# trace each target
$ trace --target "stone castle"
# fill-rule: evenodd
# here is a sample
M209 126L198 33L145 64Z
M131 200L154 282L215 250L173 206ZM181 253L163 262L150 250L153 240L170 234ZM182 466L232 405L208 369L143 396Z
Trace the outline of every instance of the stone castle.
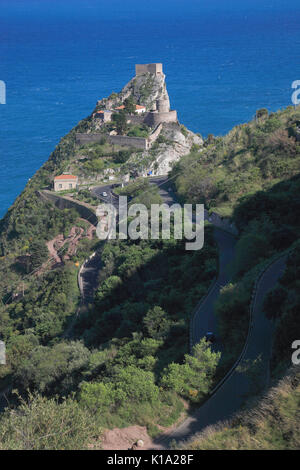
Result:
M151 107L148 111L143 117L143 122L152 127L165 122L177 122L177 110L170 110L170 102L168 94L166 88L159 98L159 99L154 102ZM142 75L151 74L156 76L160 75L164 77L163 70L163 65L160 63L155 63L153 64L139 64L135 65L136 77L138 77Z
M157 75L158 74L163 74L163 67L162 63L155 63L151 64L136 64L135 67L136 72L136 76L140 75L144 75L145 73L149 73Z
M150 105L146 106L145 103L140 103L139 108L143 108L143 112L127 115L128 123L137 124L146 124L154 130L148 139L114 135L107 135L108 140L119 145L130 146L140 148L149 149L160 133L163 123L174 123L178 122L177 111L170 109L170 100L165 86L163 70L163 65L160 63L154 63L152 64L137 64L135 67L135 77L121 92L123 102L131 94L132 90L127 87L137 81L141 83L145 83L149 77L163 84L161 91L157 94L157 98L152 101ZM111 110L109 105L107 108L95 112L93 117L105 123L111 121L112 114L125 107L121 105ZM76 141L81 144L100 141L104 134L76 134Z

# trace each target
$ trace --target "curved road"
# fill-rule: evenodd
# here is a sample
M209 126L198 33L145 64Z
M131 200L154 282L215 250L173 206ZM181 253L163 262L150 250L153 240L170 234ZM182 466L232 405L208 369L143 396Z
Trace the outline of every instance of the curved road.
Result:
M192 416L188 418L177 428L166 436L161 436L157 443L164 443L164 446L168 446L173 439L178 442L187 440L196 434L202 431L205 427L216 424L217 422L227 420L239 411L253 387L253 382L249 373L240 371L241 369L237 368L223 385L217 390L215 394L204 403ZM261 365L259 369L259 384L254 384L259 386L261 390L269 384L269 363L271 352L271 347L273 327L273 323L266 318L262 310L263 302L268 291L274 287L284 271L286 258L281 258L273 263L265 272L258 283L256 294L254 301L253 316L253 324L249 341L242 364L246 365L248 361L252 361L261 356Z
M191 416L172 432L157 438L156 443L158 447L168 447L172 440L185 441L208 426L213 425L222 420L227 420L240 409L253 387L250 373L240 371L244 368L238 367L207 401ZM267 386L269 381L269 361L270 357L273 325L271 321L267 320L262 310L263 301L268 291L274 287L285 270L285 258L281 258L269 267L262 276L258 284L253 305L253 313L251 333L242 363L246 365L261 357L261 362L259 373L259 384L260 388ZM218 277L208 295L200 305L194 316L192 327L192 343L196 344L209 331L217 332L217 320L214 314L214 304L220 293L221 288L228 284L231 278L231 263L235 254L236 238L231 234L220 229L220 221L219 219L213 233L219 249L219 272ZM164 202L170 205L175 202L175 197L170 188L161 187L166 178L161 177L150 181L154 184L159 185L159 192ZM214 224L214 218L211 219L207 211L204 218ZM110 187L106 186L105 190L109 196L111 192ZM93 192L99 196L102 188L97 189ZM213 348L217 347L221 345L215 344Z
M172 432L157 439L157 445L167 447L172 440L183 441L191 437L208 426L216 423L221 420L229 419L234 413L240 409L251 386L249 378L246 373L241 373L236 369L217 391L214 395L207 400L197 411ZM267 385L269 378L269 360L271 348L272 328L272 323L266 319L262 311L263 300L268 291L273 288L284 271L285 265L285 259L280 259L272 264L260 279L254 301L253 324L250 338L244 359L251 361L262 355L261 385ZM217 331L217 325L214 313L214 304L220 293L220 289L230 281L230 264L234 257L236 240L234 236L215 227L214 236L219 248L219 275L213 287L194 315L193 330L193 344L197 343L208 331ZM85 279L84 296L87 300L91 300L94 282L100 265L99 258L94 257L87 265L83 273ZM92 192L105 202L112 202L115 206L118 200L112 194L113 185L105 185L107 186L94 188ZM174 193L159 186L159 191L165 203L170 204L174 203ZM152 181L155 184L163 184L165 176ZM105 191L107 194L106 198L101 194ZM209 219L207 211L204 218Z

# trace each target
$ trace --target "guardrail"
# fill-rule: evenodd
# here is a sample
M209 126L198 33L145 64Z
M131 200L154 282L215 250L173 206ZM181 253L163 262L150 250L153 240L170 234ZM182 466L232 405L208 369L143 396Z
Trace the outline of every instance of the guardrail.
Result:
M81 301L84 301L83 283L81 274L85 266L96 254L96 252L94 252L87 258L86 258L80 267L77 277L78 286L80 291L81 297Z
M210 393L209 392L210 397L214 395L230 377L241 362L243 360L248 347L253 327L253 315L258 286L264 273L268 270L271 265L272 265L280 259L288 256L288 254L295 248L291 247L284 252L274 256L271 260L268 260L259 273L255 281L251 296L251 301L249 309L249 322L247 336L244 346L241 353L236 361L227 373L214 388Z
M202 305L209 296L215 287L217 283L217 277L215 276L211 282L210 286L205 296L201 298L201 299L197 305L194 309L191 315L190 326L190 352L192 352L192 349L194 345L194 333L195 317Z

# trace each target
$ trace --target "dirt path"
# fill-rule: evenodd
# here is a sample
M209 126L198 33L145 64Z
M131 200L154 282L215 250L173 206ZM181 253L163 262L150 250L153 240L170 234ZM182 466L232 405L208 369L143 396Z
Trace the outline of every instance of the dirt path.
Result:
M76 254L79 242L84 238L91 240L93 239L96 229L94 225L84 219L77 219L87 223L88 227L85 229L81 227L74 225L71 229L67 238L65 238L63 234L58 234L55 238L51 240L46 243L49 252L50 258L42 266L37 273L38 276L42 274L45 270L50 268L52 269L58 265L62 265L65 261L69 260ZM64 249L63 249L67 243L69 245Z

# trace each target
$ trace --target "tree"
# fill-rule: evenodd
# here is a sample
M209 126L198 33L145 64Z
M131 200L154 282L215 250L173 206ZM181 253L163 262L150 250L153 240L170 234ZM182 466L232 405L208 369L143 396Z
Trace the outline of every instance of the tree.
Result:
M123 135L126 133L127 129L127 119L126 114L123 109L117 113L114 113L112 117L114 122L115 122L116 128L118 134Z
M128 149L129 150L120 150L114 157L115 164L116 163L124 163L130 158L132 151Z
M17 369L15 376L15 383L18 388L23 391L28 389L35 390L48 394L57 394L64 396L74 390L81 379L81 373L87 367L90 353L80 341L67 343L65 342L59 343L52 347L38 346L32 352L20 365Z
M109 277L102 283L101 287L97 290L95 300L96 298L96 303L100 304L99 303L104 301L109 305L110 298L113 294L114 297L119 295L122 284L122 279L118 276L114 275Z
M167 336L170 328L170 322L167 317L167 313L159 306L155 306L155 307L149 310L146 315L143 322L147 332L149 336L157 340Z
M199 401L204 395L208 393L212 384L214 374L220 359L221 355L220 353L214 353L211 349L204 337L198 344L193 347L192 355L185 354L184 364L171 363L163 372L161 380L161 384L164 388L176 391L177 393L194 401Z
M82 382L80 389L80 402L83 406L88 408L92 413L101 413L105 411L110 408L114 401L113 388L111 383L106 384L101 382L96 383L92 383Z
M239 274L246 272L255 265L262 259L267 256L270 251L270 245L264 234L252 232L253 233L245 233L239 240L237 244L236 269Z
M154 373L140 369L132 365L120 370L114 380L115 388L115 401L120 404L125 404L127 401L134 402L138 405L144 402L148 402L153 403L158 400L159 394L159 390L154 381Z
M49 253L46 245L43 241L39 240L36 240L31 243L30 247L31 259L31 264L33 268L35 268L41 266L47 259L49 255Z
M22 335L12 336L9 341L7 345L7 350L8 360L11 365L14 371L30 354L34 348L38 346L39 342L36 336L32 334Z
M262 108L256 111L256 118L259 119L268 117L269 113L267 109L266 108Z
M129 96L124 102L125 107L125 111L129 114L134 114L136 111L136 105L133 96Z

